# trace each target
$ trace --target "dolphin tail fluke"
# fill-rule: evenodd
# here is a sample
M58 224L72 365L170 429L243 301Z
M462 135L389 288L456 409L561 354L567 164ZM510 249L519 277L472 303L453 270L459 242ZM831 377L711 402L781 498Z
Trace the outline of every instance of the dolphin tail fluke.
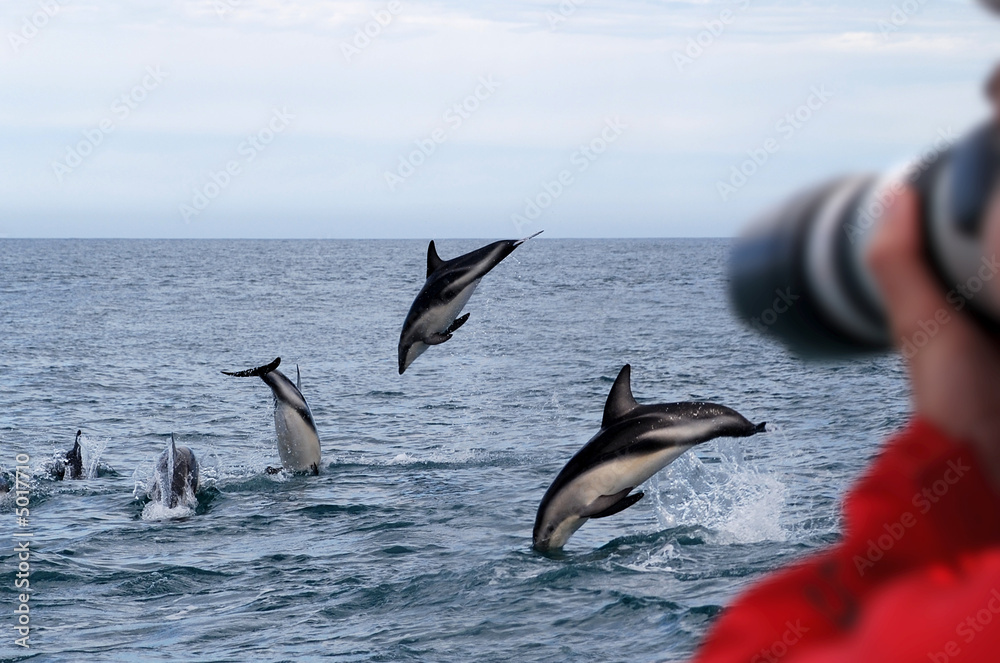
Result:
M544 232L543 230L537 232L532 235L515 241L514 243L514 247L520 246L522 244L536 237Z
M281 361L280 356L272 362L266 365L242 371L234 372L222 371L223 374L234 377L259 377L274 371L279 366Z
M768 422L762 422L760 423L755 425L755 433L761 433L766 432L767 428L766 429L767 423Z

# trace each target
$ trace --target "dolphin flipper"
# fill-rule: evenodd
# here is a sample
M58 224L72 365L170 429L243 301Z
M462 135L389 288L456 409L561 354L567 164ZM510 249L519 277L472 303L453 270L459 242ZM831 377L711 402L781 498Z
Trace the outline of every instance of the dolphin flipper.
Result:
M274 371L280 364L281 360L279 356L272 362L266 365L242 371L234 372L222 371L223 374L235 377L259 377Z
M452 338L452 333L446 333L442 334L440 333L435 333L423 339L423 342L428 345L438 345L444 343Z
M449 327L445 333L449 335L453 333L463 325L470 318L470 313L466 313L466 314L456 319Z
M583 514L586 517L596 519L608 517L621 512L638 502L644 495L643 491L630 495L631 487L626 490L611 496L603 496L594 501L588 508L587 512Z

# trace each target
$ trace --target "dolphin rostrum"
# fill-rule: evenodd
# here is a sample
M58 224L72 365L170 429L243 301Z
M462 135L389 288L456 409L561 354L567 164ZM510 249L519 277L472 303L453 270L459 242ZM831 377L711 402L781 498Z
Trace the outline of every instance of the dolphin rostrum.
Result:
M452 338L453 333L468 320L469 314L458 317L469 300L482 278L521 245L541 232L519 240L504 240L493 243L471 252L446 261L439 258L433 240L428 247L426 281L413 303L403 324L398 347L398 363L399 375L403 374L407 367L430 346L443 343Z
M621 512L640 500L645 493L631 491L693 447L718 437L748 437L765 430L765 423L754 424L732 409L712 403L692 402L640 406L633 397L630 384L630 365L624 365L613 386L606 402L601 429L562 469L546 492L539 506L533 530L533 545L539 552L562 548L575 531L591 518L604 518Z
M172 433L170 443L158 459L152 487L149 492L150 499L172 509L183 503L193 503L199 484L199 471L197 461L192 451L186 446L177 447Z
M301 380L297 366L297 380L295 384L277 369L281 361L280 357L269 364L260 367L238 372L221 371L226 375L237 377L259 377L271 388L274 398L274 416L279 455L284 468L292 472L318 474L321 457L320 441L311 411L300 390Z

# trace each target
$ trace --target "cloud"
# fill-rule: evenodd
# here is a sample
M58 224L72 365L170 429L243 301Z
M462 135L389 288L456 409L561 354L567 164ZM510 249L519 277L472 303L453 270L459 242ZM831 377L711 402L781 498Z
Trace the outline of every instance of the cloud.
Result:
M16 92L0 97L0 135L7 157L0 165L0 232L7 234L242 235L499 236L509 231L509 217L611 116L623 117L631 129L549 213L567 233L719 235L732 233L762 205L837 169L878 168L920 148L944 123L966 127L982 114L978 82L991 61L998 25L967 1L929 4L886 37L878 22L892 19L893 3L847 2L816 4L754 1L743 10L738 2L516 2L405 2L387 24L371 27L389 2L187 0L156 5L69 0L16 52L8 46L0 57L0 87ZM832 86L838 97L733 203L722 206L714 192L715 182L817 83ZM266 123L274 108L288 108L297 119L195 222L184 225L176 209ZM438 126L449 109L472 94L481 76L493 76L501 85L397 191L386 187L383 175ZM147 66L160 66L170 75L62 182L53 174L53 164L112 112L112 105L141 81ZM14 0L0 5L2 33L15 33L39 8L39 1ZM376 36L349 61L341 49L367 27ZM702 40L702 53L680 72L674 58ZM736 16L715 36L719 19L726 9ZM566 17L553 28L549 14Z

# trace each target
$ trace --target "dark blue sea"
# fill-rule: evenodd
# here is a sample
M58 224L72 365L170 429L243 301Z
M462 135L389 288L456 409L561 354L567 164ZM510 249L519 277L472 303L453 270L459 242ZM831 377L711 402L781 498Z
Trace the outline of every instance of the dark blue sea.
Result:
M728 602L764 574L839 539L839 498L877 451L881 439L906 419L907 395L901 363L891 356L827 365L804 364L732 319L725 299L727 240L550 240L543 237L523 245L485 279L467 307L472 318L448 343L430 349L399 377L396 350L401 324L425 277L425 241L0 241L0 470L12 471L18 453L31 456L31 649L15 646L15 506L12 492L0 501L0 661L139 661L685 661ZM624 363L633 364L632 390L641 403L707 399L733 407L754 421L769 421L770 433L742 440L718 440L697 448L649 481L643 501L617 516L585 524L558 557L533 552L530 533L539 500L559 469L598 430L609 387ZM259 380L230 379L219 372L261 365L278 356L293 375L296 364L323 443L320 476L268 475L264 467L278 464L270 390ZM203 477L196 510L172 519L147 505L145 489L170 432L197 454ZM54 481L46 475L54 456L71 448L76 430L83 429L87 480ZM486 242L445 239L437 249L447 259Z

